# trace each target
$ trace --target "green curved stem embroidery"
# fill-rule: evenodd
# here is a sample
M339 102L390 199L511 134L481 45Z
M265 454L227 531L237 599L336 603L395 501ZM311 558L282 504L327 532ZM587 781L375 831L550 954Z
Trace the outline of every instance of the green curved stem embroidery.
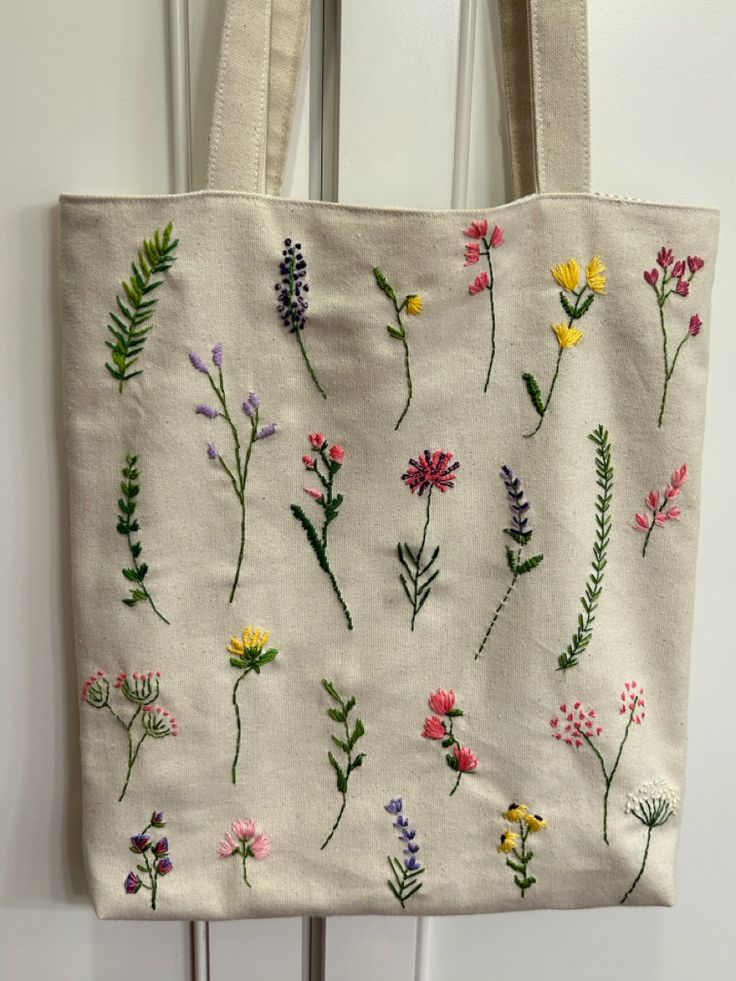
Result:
M440 546L435 547L430 558L425 565L424 556L431 513L432 488L429 488L426 499L426 508L422 536L419 548L416 555L407 543L397 545L399 561L406 572L406 578L402 571L399 577L405 593L412 608L411 630L414 631L417 616L431 593L431 585L440 573L440 568L433 568L440 551Z
M666 823L679 810L679 797L675 790L660 778L645 783L636 793L627 795L626 811L639 820L647 829L645 847L641 864L636 876L619 903L624 905L635 889L644 874L651 844L652 832Z
M329 680L323 679L321 685L337 706L329 709L327 713L332 720L342 726L344 738L333 735L331 737L333 743L345 756L346 762L341 766L331 749L328 753L328 758L336 776L337 789L342 801L337 817L320 850L324 850L328 846L339 826L346 808L350 775L358 768L361 767L366 754L360 753L353 755L354 748L365 733L363 722L357 718L351 732L349 716L356 704L355 698L344 699Z
M421 314L423 309L423 299L417 294L408 294L400 304L395 291L388 281L385 275L377 266L373 270L377 285L390 301L393 307L396 324L387 325L387 331L391 337L398 340L402 343L404 368L407 392L406 402L395 426L395 431L399 429L410 407L413 396L413 386L410 363L410 354L405 324L402 319L402 313L406 312L409 316L417 316Z
M269 640L269 631L249 626L243 632L241 638L231 637L227 650L230 655L229 664L240 672L234 684L231 698L236 720L236 738L235 751L231 767L231 780L234 785L237 781L237 771L240 753L242 730L240 705L238 699L238 693L241 682L251 671L260 674L262 667L276 659L279 652L274 647L264 650Z
M520 891L521 899L538 880L530 873L529 866L535 854L528 846L528 837L548 828L548 822L540 815L530 813L527 805L512 803L503 815L506 821L516 826L518 830L508 826L501 835L498 852L506 856L506 864L514 873L514 882Z
M168 836L164 836L154 842L148 832L153 828L160 829L165 827L164 813L159 811L154 811L149 823L140 834L131 837L130 851L140 857L135 871L130 871L124 882L125 892L129 895L135 895L142 889L149 891L151 909L156 911L159 879L173 871L173 863L169 854Z
M300 243L293 243L292 239L286 238L280 264L280 281L275 285L278 292L278 313L289 332L295 335L301 354L311 379L322 397L326 400L327 394L319 381L308 354L302 335L308 323L308 303L309 285L306 281L307 267Z
M158 297L153 294L164 283L163 274L168 271L175 260L175 252L180 240L172 240L173 225L170 221L163 232L156 230L152 239L144 239L142 248L138 255L138 263L132 262L132 275L130 279L121 283L125 301L119 293L116 299L118 313L110 312L111 323L107 327L115 340L105 342L111 353L111 363L106 362L105 367L118 383L119 394L123 394L125 382L143 373L141 369L131 370L139 361L152 325L151 321L155 311Z
M506 548L507 565L511 573L511 581L496 609L475 654L476 661L483 652L491 633L519 578L534 570L543 560L543 554L538 554L522 560L523 548L531 542L533 532L530 515L531 506L526 496L522 481L509 466L504 465L501 470L501 477L504 483L511 512L511 527L503 530L515 543L517 548Z
M166 624L171 623L158 609L144 581L149 570L147 563L139 561L142 551L142 545L139 539L134 541L132 535L141 529L135 516L140 488L140 472L137 466L138 456L127 453L125 466L122 471L123 481L120 486L122 496L118 501L119 513L117 517L117 531L126 538L133 564L131 568L124 568L121 572L127 581L134 584L130 591L130 596L122 599L122 603L132 608L140 602L147 602L155 614Z
M125 673L118 674L113 687L128 702L136 707L127 721L112 705L110 684L105 672L99 670L82 685L81 700L96 709L107 709L125 732L127 745L126 775L118 802L122 801L128 789L133 769L141 748L146 738L157 740L178 735L178 722L167 709L154 705L160 693L161 671Z
M576 260L571 258L568 262L556 266L551 270L553 278L562 288L559 295L561 305L568 319L566 323L554 324L552 328L558 343L558 352L554 372L546 397L542 396L540 385L532 373L524 373L522 377L532 404L539 417L538 423L531 432L524 434L527 439L534 436L541 427L550 405L560 372L562 357L564 351L577 347L584 337L584 332L574 325L589 311L597 295L605 294L607 278L604 274L605 268L599 256L595 256L588 265L586 271L586 281L580 286L580 267ZM575 300L568 299L568 294Z
M290 505L291 512L304 529L309 543L317 558L320 567L328 577L346 620L348 629L352 630L354 625L351 613L332 569L328 555L328 531L330 526L337 518L344 499L342 494L335 494L334 482L341 469L345 453L344 448L338 444L334 444L330 447L322 433L311 433L309 439L311 448L317 452L318 458L308 454L302 458L306 471L314 474L321 484L321 488L305 487L304 492L314 500L323 513L322 527L319 533L301 506L294 504Z
M580 656L587 651L593 635L593 626L602 591L611 532L611 508L613 497L613 484L614 472L611 461L611 448L608 431L601 425L587 437L596 445L596 471L597 485L600 491L596 498L595 512L596 534L593 549L592 571L586 583L584 593L580 600L583 610L578 621L578 627L564 653L558 657L558 670L566 670L578 665Z

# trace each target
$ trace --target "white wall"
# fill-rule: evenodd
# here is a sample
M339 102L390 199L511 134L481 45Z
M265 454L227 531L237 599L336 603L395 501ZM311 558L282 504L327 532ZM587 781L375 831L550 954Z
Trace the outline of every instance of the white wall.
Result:
M85 895L81 853L76 693L69 602L65 488L59 417L59 326L55 300L55 199L61 191L161 192L169 188L169 146L164 4L162 0L0 0L0 215L0 328L3 332L0 513L2 517L0 737L2 741L0 833L0 980L46 976L56 981L115 981L141 972L165 981L189 977L190 957L186 924L97 924ZM425 981L483 981L520 975L560 981L574 971L604 981L635 975L655 981L730 980L736 951L729 890L735 869L730 835L736 801L730 743L736 681L730 605L736 584L731 490L736 484L732 377L736 356L731 297L731 263L736 264L736 59L736 6L728 0L669 0L666 5L624 0L589 0L594 188L648 199L721 205L723 226L712 330L712 355L691 702L690 766L678 874L680 902L673 910L615 910L434 920L424 926ZM352 201L448 206L452 168L457 0L344 0L340 197ZM327 930L329 981L410 981L414 958L414 921L335 921ZM211 935L213 981L297 981L301 974L301 924L216 924ZM480 0L470 201L478 206L504 200L497 68L487 3ZM191 0L195 173L201 184L221 0ZM308 185L308 117L303 102L291 190L303 196Z

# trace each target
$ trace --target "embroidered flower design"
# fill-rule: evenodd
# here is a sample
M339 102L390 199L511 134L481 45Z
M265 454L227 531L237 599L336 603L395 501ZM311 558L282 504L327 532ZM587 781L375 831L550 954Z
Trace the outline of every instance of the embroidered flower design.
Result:
M645 535L641 557L645 557L651 535L654 528L664 528L668 523L679 521L682 516L682 510L678 505L673 503L679 497L681 490L689 475L687 462L673 472L669 484L662 492L654 489L649 492L645 499L647 512L640 512L635 515L634 529Z
M151 909L155 911L157 906L157 897L160 878L169 874L174 868L169 852L169 838L165 836L156 841L147 833L153 828L160 829L166 826L163 811L154 811L150 821L141 833L131 838L130 852L140 857L135 871L130 871L124 881L124 889L127 895L136 895L142 888L150 893Z
M626 717L626 724L613 764L607 764L602 753L593 740L599 740L604 728L599 724L596 709L587 709L580 700L570 703L564 703L559 707L560 714L553 717L550 721L553 738L557 741L574 748L589 747L598 760L604 778L605 790L603 805L603 839L609 845L607 818L609 795L632 725L641 725L645 717L644 689L635 681L626 682L620 696L621 706L618 713Z
M417 840L417 831L412 825L411 820L405 815L403 798L392 799L385 807L385 811L396 818L392 826L399 831L399 839L403 847L403 859L388 856L388 861L393 879L387 879L387 885L404 910L406 907L406 902L422 888L423 884L419 879L424 873L424 868L418 857L420 846Z
M488 392L496 350L496 317L494 297L495 278L492 262L492 251L502 246L505 241L504 230L496 224L489 235L489 222L485 219L473 220L469 227L464 231L464 235L471 240L465 247L465 266L476 265L483 257L487 264L487 271L483 270L468 287L469 295L474 296L487 292L489 296L491 319L491 353L484 388L484 393Z
M468 747L463 747L456 738L453 731L454 720L464 715L463 710L456 706L456 694L454 689L447 691L439 689L429 695L428 702L430 709L437 714L426 718L421 734L426 740L440 741L443 747L451 750L445 757L448 767L458 774L449 795L453 796L459 786L461 778L465 773L474 773L480 761Z
M238 501L240 512L240 541L235 573L228 601L233 602L238 585L245 550L246 506L246 487L253 450L256 444L273 436L279 427L273 422L261 427L260 420L261 397L252 391L242 405L242 410L247 420L248 433L243 442L228 405L224 382L222 345L218 342L212 349L212 361L216 371L213 375L205 361L194 351L188 355L194 369L207 377L220 409L201 404L196 407L195 412L211 420L222 419L231 433L233 448L233 459L229 464L214 443L208 442L207 455L210 460L219 464L230 483Z
M410 364L410 356L406 326L402 318L404 312L410 316L418 316L423 312L424 304L422 297L417 294L410 294L404 297L403 302L399 302L395 291L380 268L374 267L373 271L377 286L382 291L392 304L396 323L387 325L387 330L390 336L402 343L404 358L404 367L407 392L406 402L394 429L398 430L409 409L413 395L413 387Z
M530 572L543 561L543 555L539 554L522 559L523 549L531 542L533 531L530 515L530 505L521 480L510 467L504 465L501 469L501 475L506 491L511 513L511 523L509 528L504 529L504 533L512 539L516 546L515 548L506 547L507 564L511 574L511 581L503 597L498 604L488 627L475 655L476 661L483 652L492 630L516 585L518 578Z
M318 455L305 454L301 459L307 472L314 475L320 483L320 488L304 487L304 492L317 503L323 514L322 526L319 532L301 506L294 504L290 506L292 513L302 526L307 536L308 541L317 558L320 568L327 575L344 614L349 630L353 629L352 616L332 569L328 555L328 531L332 523L337 519L344 499L342 494L335 493L334 484L344 462L346 450L339 444L329 445L324 435L319 431L308 436L310 446Z
M338 828L346 807L349 779L353 771L361 767L366 753L354 753L355 746L366 732L361 718L357 718L351 731L349 717L356 704L355 698L344 699L329 680L323 679L322 686L335 704L326 712L332 720L343 727L343 738L332 735L332 742L345 756L345 763L341 765L332 751L328 751L328 758L331 766L335 772L338 791L343 801L336 819L326 839L322 845L321 850L327 847Z
M280 281L274 286L278 296L278 313L287 329L295 337L311 379L321 395L326 399L327 395L319 381L308 354L303 338L303 333L308 321L307 313L309 305L307 297L309 293L309 285L306 280L307 274L307 265L300 243L294 243L290 237L284 241L284 247L279 267Z
M579 664L579 657L586 652L592 639L597 608L602 595L605 571L610 543L614 471L612 465L612 453L608 431L601 424L588 438L596 445L596 480L599 491L595 500L595 536L593 548L592 568L580 600L583 612L578 616L578 625L567 648L558 658L558 670L567 670Z
M399 577L406 596L412 608L411 630L414 630L417 616L431 593L431 585L439 574L439 568L434 567L441 548L436 546L429 560L425 561L424 553L430 521L432 494L436 490L443 494L454 487L460 463L453 461L453 453L439 449L433 452L427 449L415 459L411 458L402 479L413 493L417 493L420 498L426 494L426 505L425 518L420 546L416 552L405 543L397 545L399 561L404 570Z
M81 693L81 700L96 709L107 709L124 730L127 738L127 768L125 780L118 801L122 801L127 791L133 768L145 740L150 737L157 740L178 735L178 723L168 710L154 704L159 697L161 672L157 671L126 673L118 673L112 690L118 691L125 700L136 707L127 719L120 714L121 710L114 708L111 699L110 683L104 671L99 670L84 682Z
M642 785L636 793L627 795L625 810L642 823L647 829L646 841L641 866L633 882L619 903L625 904L644 874L649 853L652 833L657 828L662 826L679 811L680 801L677 792L660 777Z
M528 806L524 804L511 803L503 816L505 820L518 828L506 827L500 837L498 852L506 856L506 865L514 871L514 881L524 898L526 891L536 883L536 878L530 874L529 866L534 856L533 852L527 847L529 835L536 834L548 828L548 823L541 815L530 813Z
M247 861L250 857L260 862L270 856L272 848L270 838L264 833L258 831L255 821L251 819L245 820L240 819L233 822L230 832L226 832L218 848L217 853L220 858L229 858L238 855L242 860L243 879L247 887L252 888L247 873Z
M644 271L644 280L654 291L659 312L659 320L662 342L664 381L657 426L662 427L665 412L669 385L674 373L678 359L686 342L690 339L698 336L702 327L702 321L697 312L691 316L686 330L679 341L672 357L669 351L670 338L665 313L668 301L671 296L685 298L689 296L692 282L695 276L705 265L705 261L699 256L687 256L686 260L676 258L672 249L663 246L659 251L656 258L656 265L652 268Z
M590 309L597 295L605 295L607 282L606 268L599 256L594 256L587 265L585 282L580 286L580 264L573 258L552 268L552 277L561 288L559 296L563 310L568 318L566 322L553 324L552 329L558 341L558 353L555 367L546 398L542 397L540 386L533 374L525 373L523 377L531 402L539 417L539 421L533 431L524 435L531 438L541 428L552 398L559 375L563 353L577 347L584 337L584 332L576 325Z
M238 689L244 678L251 672L260 674L262 667L276 659L279 652L274 648L265 649L270 637L269 631L248 626L242 634L242 638L231 637L227 650L230 655L230 665L238 670L239 674L233 687L232 700L236 718L236 747L231 769L232 784L236 783L241 741L241 718L238 697Z

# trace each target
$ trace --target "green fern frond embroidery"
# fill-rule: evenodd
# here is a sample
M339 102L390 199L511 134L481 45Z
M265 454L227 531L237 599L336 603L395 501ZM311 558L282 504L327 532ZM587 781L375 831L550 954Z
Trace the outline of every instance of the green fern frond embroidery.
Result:
M357 718L351 732L349 717L356 704L355 698L344 699L329 680L323 678L322 683L323 688L337 706L329 708L327 712L331 720L343 726L344 738L333 735L331 737L333 743L347 758L342 766L332 751L328 751L328 760L335 773L337 789L342 799L342 803L336 819L320 850L324 850L330 842L338 828L346 808L349 780L353 771L361 767L366 754L361 752L354 755L353 751L357 743L365 735L365 728L361 719Z
M172 239L173 225L170 221L163 232L157 229L152 239L144 239L142 248L138 254L138 262L132 262L132 276L122 283L122 293L116 297L117 312L110 312L111 323L107 327L115 341L107 340L106 344L111 352L111 362L104 363L107 370L119 384L119 392L123 394L125 382L141 374L143 369L136 368L152 325L151 321L157 304L157 298L154 294L164 281L161 276L168 271L175 260L174 254L179 243L178 239Z
M592 570L585 587L584 593L580 600L583 610L578 619L578 627L565 651L558 659L558 670L566 670L577 665L581 654L585 653L593 636L593 626L597 609L603 589L603 582L611 531L611 507L613 496L613 484L614 472L611 461L611 448L608 431L601 424L588 438L596 445L596 470L597 482L600 492L596 498L596 534L593 550Z

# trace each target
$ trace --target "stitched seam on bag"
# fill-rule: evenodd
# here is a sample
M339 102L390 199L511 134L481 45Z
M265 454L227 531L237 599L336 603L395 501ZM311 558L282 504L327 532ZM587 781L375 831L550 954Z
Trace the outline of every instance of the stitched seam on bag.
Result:
M584 51L584 61L581 74L582 78L582 93L585 109L585 124L581 141L581 147L584 165L584 170L581 178L584 182L585 189L589 189L591 184L590 141L589 60L588 32L587 23L587 0L579 0L579 11L578 26L579 30L578 51Z
M254 156L253 169L251 180L251 186L255 187L260 186L258 179L262 154L265 158L265 149L263 145L266 128L265 110L268 86L268 68L270 59L271 43L272 9L272 4L269 0L270 15L265 18L265 29L263 41L263 54L260 87L260 97L258 117L258 127L255 140L257 152ZM265 159L263 168L264 174L263 190L265 190Z
M230 34L230 5L228 4L225 14L221 43L221 57L218 69L216 97L213 113L213 123L210 140L209 157L207 175L207 185L211 183L217 168L217 162L219 154L222 119L224 111L224 87L225 67L228 57Z
M533 122L535 130L532 145L535 156L535 163L536 185L538 191L544 188L546 183L545 151L540 152L540 141L543 141L540 106L541 96L539 85L539 71L541 63L539 53L538 4L535 0L530 0L528 7L530 43L532 55L530 66L532 85Z

